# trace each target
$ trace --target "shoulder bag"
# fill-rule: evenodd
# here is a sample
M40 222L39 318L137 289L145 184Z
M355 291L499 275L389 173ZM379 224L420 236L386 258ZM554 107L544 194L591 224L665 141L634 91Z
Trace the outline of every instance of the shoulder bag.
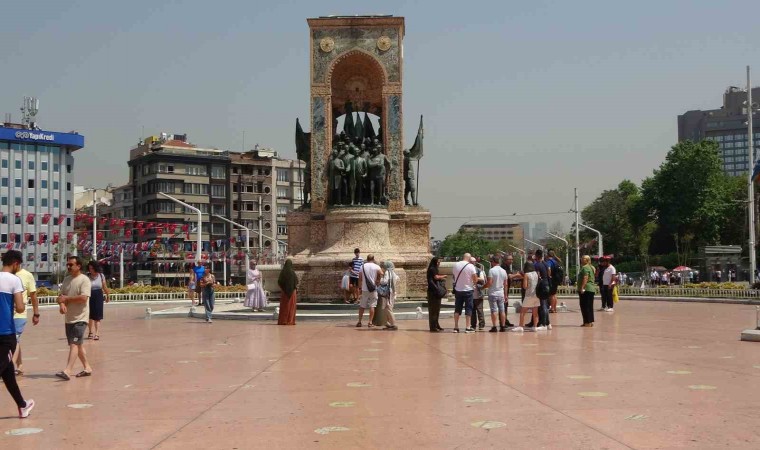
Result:
M375 280L370 280L367 276L365 269L365 267L363 264L362 269L362 270L367 288L370 293L376 291L376 287L374 281Z
M452 289L453 294L455 295L457 294L456 285L458 281L459 278L466 267L472 263L470 263L469 262L463 266L456 278L453 284Z

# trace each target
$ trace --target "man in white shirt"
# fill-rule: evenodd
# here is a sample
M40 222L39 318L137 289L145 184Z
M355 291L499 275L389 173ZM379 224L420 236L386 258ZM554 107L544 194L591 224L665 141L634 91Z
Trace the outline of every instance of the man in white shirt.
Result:
M361 289L361 295L359 311L359 320L355 327L360 328L362 325L362 320L365 309L369 309L369 317L368 328L374 328L373 321L378 300L378 294L376 290L382 277L383 273L382 269L375 262L374 255L369 254L359 273L359 285ZM367 283L368 279L373 286L371 292Z
M477 274L475 266L470 262L471 254L465 253L461 261L457 262L453 268L453 275L455 295L454 333L459 333L458 322L464 307L466 319L465 323L466 327L465 332L470 333L475 332L474 328L469 327L473 310L473 292L477 279Z
M601 295L602 299L602 309L607 312L614 312L613 306L613 289L617 282L617 273L615 267L611 264L609 256L603 258L606 264L602 277Z
M505 297L505 292L508 292L508 277L506 272L500 265L499 255L493 255L491 258L491 268L488 274L488 280L485 286L488 290L488 298L491 314L492 327L488 332L497 332L496 322L498 313L499 331L506 332L505 320L506 322Z

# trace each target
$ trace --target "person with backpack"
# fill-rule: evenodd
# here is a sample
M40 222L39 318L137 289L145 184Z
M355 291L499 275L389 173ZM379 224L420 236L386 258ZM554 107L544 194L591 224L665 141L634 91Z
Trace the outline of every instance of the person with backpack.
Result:
M565 276L561 260L556 255L554 249L548 249L548 257L546 261L551 273L551 281L549 305L549 313L557 313L557 293L558 287L563 281Z
M535 260L534 265L535 271L538 275L538 283L536 287L536 295L540 301L540 305L538 309L538 326L536 330L538 331L551 329L549 317L549 301L551 294L551 269L544 260L543 251L540 249L535 251Z
M485 272L483 266L478 263L476 257L471 257L470 261L475 267L477 279L473 292L473 313L471 317L470 328L483 331L485 326L485 320L483 307L484 299L484 295L483 293L486 282Z

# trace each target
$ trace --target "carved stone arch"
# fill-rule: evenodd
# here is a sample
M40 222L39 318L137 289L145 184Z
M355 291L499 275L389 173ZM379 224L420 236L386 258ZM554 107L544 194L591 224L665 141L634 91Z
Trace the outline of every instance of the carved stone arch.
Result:
M369 111L374 113L383 109L383 90L388 82L388 75L382 63L372 54L361 49L354 48L338 56L330 65L325 78L325 86L331 91L331 106L336 116L345 113L345 101L352 101L355 109L363 109L365 104L369 103Z

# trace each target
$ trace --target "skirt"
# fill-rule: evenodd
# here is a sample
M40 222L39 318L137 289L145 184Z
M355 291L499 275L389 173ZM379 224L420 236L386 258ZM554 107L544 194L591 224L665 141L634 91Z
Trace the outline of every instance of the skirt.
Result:
M91 290L91 295L89 299L89 320L99 321L103 320L104 314L104 295L103 290L99 289Z
M254 309L264 309L267 305L267 298L265 292L259 283L254 283L256 288L252 289L247 289L245 299L244 306Z
M523 301L522 303L522 307L525 308L532 308L539 307L540 305L540 299L536 296L526 296Z
M283 291L281 294L280 301L280 310L278 320L278 325L295 325L296 309L296 290L290 296L286 295Z

